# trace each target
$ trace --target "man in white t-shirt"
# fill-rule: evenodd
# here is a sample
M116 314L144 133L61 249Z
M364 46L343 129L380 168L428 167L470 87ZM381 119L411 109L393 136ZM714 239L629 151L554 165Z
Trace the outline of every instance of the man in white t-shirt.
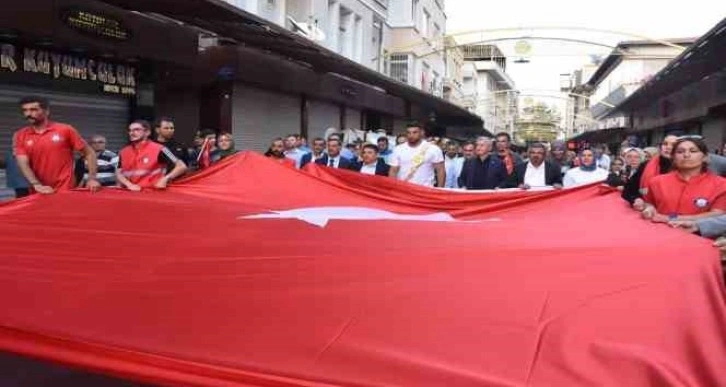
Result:
M389 159L390 171L388 176L404 181L419 185L432 187L436 178L436 187L444 187L446 179L446 175L442 150L437 146L423 140L424 135L421 127L417 124L410 124L406 130L406 134L407 142L398 145Z

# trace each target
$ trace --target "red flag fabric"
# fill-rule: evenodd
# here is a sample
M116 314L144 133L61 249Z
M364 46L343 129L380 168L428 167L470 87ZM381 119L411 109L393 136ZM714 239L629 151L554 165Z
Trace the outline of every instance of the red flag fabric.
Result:
M595 186L555 192L462 193L422 188L384 178L311 165L306 171L293 170L251 152L228 158L164 191L132 192L108 189L98 193L71 191L49 196L38 195L0 206L0 293L0 349L138 381L164 385L247 386L575 386L726 386L726 313L719 255L707 240L640 219L614 194L605 194Z
M211 141L205 139L200 151L198 158L198 162L200 169L208 168L211 164L211 157L210 153L211 147Z

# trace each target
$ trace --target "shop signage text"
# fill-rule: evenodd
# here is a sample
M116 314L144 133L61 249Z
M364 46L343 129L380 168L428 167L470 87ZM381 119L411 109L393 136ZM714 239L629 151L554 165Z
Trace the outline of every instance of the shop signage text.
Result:
M45 50L40 50L32 48L25 48L21 51L11 44L0 44L0 70L4 71L42 74L56 79L63 78L100 83L104 92L119 94L134 95L136 90L136 69L131 66L111 63L87 58L80 56L62 54Z
M69 26L82 32L100 37L118 40L128 40L130 36L129 31L125 29L120 21L91 11L75 9L70 9L63 13L63 21Z

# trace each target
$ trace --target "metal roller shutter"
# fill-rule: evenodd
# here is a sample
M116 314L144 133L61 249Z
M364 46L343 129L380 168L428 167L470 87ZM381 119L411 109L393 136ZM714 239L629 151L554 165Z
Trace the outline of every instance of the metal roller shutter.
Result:
M327 129L331 127L339 129L340 123L340 107L336 105L319 101L310 101L309 106L308 139L311 141L317 137L323 137Z
M346 108L346 129L352 129L363 130L366 128L361 128L361 111L350 108Z
M60 92L38 89L15 87L1 87L0 92L0 151L3 155L11 151L12 134L17 130L27 124L22 116L18 104L19 99L28 95L37 95L50 99L50 116L52 120L69 124L75 127L83 137L87 138L94 134L104 135L107 139L107 149L117 152L127 141L126 129L130 116L128 99L121 97L105 95L94 95ZM5 187L5 173L2 169L0 177L0 187Z
M282 94L261 89L244 86L237 86L234 91L233 110L233 135L237 149L263 152L267 150L271 139L294 133L300 133L301 111L300 107L301 101L299 97Z

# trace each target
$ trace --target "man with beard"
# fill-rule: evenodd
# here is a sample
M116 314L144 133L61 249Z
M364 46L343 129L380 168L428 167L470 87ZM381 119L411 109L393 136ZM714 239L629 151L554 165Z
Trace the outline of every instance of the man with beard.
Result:
M419 124L415 123L410 123L406 129L406 142L401 144L396 147L390 160L390 169L389 176L396 179L423 186L432 187L436 179L436 187L444 188L446 178L446 173L444 163L443 155L440 148L428 142L424 141L424 135L423 130Z
M167 117L162 117L155 123L155 137L154 141L165 146L179 159L187 165L189 164L189 155L186 146L177 141L174 136L175 132L175 126L173 120Z
M562 188L563 181L560 166L545 160L546 149L543 143L532 143L528 149L528 162L516 165L511 186L523 189L529 189L533 187L545 187L550 186L556 189Z
M23 98L20 102L22 113L30 125L14 133L13 150L20 170L31 186L34 191L43 194L51 194L57 191L73 189L74 185L74 162L73 157L74 151L82 153L88 166L88 178L85 186L93 192L100 189L101 185L97 179L97 163L95 151L87 144L73 127L66 124L55 122L49 120L49 104L47 99L41 97L32 96Z
M512 175L516 166L523 163L522 158L515 152L511 151L511 136L505 132L499 132L495 138L497 155L505 168L508 176Z
M445 159L446 181L445 188L459 188L458 181L464 162L464 158L458 155L459 149L458 145L454 142L449 142L446 144Z
M322 138L315 138L312 143L312 151L304 155L301 160L301 168L305 167L308 163L315 162L321 158L325 155L326 141Z
M470 141L466 141L462 146L462 155L465 160L472 158L475 156L475 143Z
M283 165L288 166L286 167L296 168L295 161L292 159L286 157L284 153L285 146L284 141L281 137L273 139L268 150L264 155L269 158L278 162Z
M169 182L185 173L187 169L186 165L180 160L166 147L150 140L151 126L147 121L138 120L131 123L128 128L129 144L119 152L118 168L116 172L118 184L132 191L140 191L145 188L165 189ZM166 173L168 168L170 172Z

